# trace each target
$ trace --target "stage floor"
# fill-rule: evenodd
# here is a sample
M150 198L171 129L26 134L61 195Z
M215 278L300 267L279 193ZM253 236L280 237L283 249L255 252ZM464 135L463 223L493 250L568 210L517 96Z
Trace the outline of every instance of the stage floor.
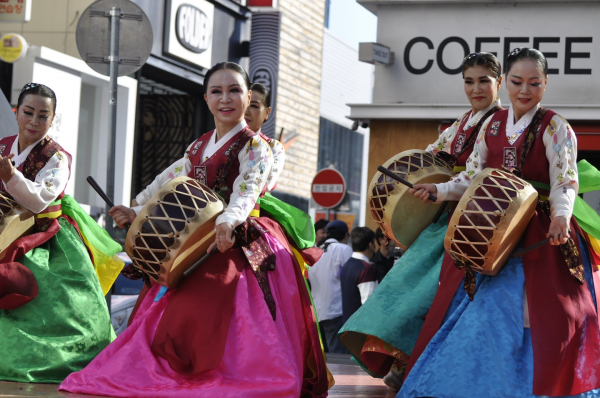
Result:
M357 365L350 361L348 356L340 355L328 355L328 367L334 376L336 383L334 387L329 391L329 397L334 398L338 398L342 397L347 398L394 398L396 394L388 390L381 379L374 379L367 374ZM50 384L17 383L11 382L0 382L0 398L14 397L49 398L85 398L98 397L90 395L65 393L57 391L57 385Z

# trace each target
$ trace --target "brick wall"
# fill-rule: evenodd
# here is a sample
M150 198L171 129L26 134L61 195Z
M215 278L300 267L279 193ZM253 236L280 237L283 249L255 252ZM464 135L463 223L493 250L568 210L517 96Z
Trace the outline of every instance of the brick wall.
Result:
M284 136L295 130L299 135L287 152L284 170L278 180L278 190L304 197L310 197L310 184L317 170L319 131L319 115L322 53L325 0L281 0L279 4L282 14L280 48L279 79L277 101L277 135L284 127Z

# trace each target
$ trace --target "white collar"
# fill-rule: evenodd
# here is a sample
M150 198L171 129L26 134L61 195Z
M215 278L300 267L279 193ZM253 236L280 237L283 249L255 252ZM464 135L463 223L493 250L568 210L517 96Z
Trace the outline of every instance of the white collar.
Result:
M217 133L216 128L210 138L208 143L203 152L202 156L203 162L205 161L213 155L225 144L238 133L247 126L246 120L243 120L235 126L226 134L221 139L217 141Z
M47 136L47 134L40 139L30 145L19 153L18 154L19 136L18 134L16 138L12 145L10 154L11 153L16 156L12 159L15 163L16 167L19 167L21 163L25 160L33 148L42 140Z
M529 125L533 117L541 105L540 106L540 102L525 114L515 123L514 120L514 110L512 104L509 108L509 111L507 121L507 131L512 128L518 126L525 124L525 126Z
M215 129L212 137L211 138L211 142L212 144L216 144L220 141L221 145L228 141L230 139L236 134L248 125L247 124L246 122L243 118L242 121L235 126L217 142L216 140L217 138L217 130Z
M370 259L363 254L362 253L354 252L352 254L352 258L353 258L364 261L369 262Z
M501 101L499 98L491 104L486 108L479 111L475 114L473 115L472 110L470 116L466 124L465 125L465 129L472 126L473 125L477 124L482 117L491 109L496 106L501 106Z

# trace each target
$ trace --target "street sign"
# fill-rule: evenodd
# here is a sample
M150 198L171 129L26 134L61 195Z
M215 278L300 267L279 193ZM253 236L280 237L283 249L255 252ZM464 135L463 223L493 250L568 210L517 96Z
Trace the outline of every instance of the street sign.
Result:
M316 203L323 208L328 209L338 206L342 201L346 192L346 184L343 175L338 171L331 168L327 168L319 171L313 179L311 189L312 196L315 202Z
M30 21L31 16L32 2L34 0L0 0L0 22L21 23Z

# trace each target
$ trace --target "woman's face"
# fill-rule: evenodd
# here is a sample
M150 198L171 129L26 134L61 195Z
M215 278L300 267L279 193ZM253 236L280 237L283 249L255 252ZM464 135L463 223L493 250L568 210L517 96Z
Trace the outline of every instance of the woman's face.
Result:
M465 93L473 109L474 113L487 108L497 99L499 90L502 82L502 77L495 78L491 70L485 66L479 65L477 66L470 67L464 71L464 85Z
M534 107L541 102L547 83L547 78L543 73L538 63L528 59L523 59L514 63L511 68L507 73L507 91L517 120Z
M263 94L256 91L252 91L250 105L247 109L245 115L245 119L249 127L253 131L258 132L263 124L268 118L271 108L265 106L264 102L264 98Z
M204 97L212 114L214 115L216 123L224 124L233 126L239 123L243 118L250 101L250 93L247 88L241 75L235 71L228 69L215 71L207 83L208 85L207 93Z
M18 108L16 117L19 129L19 135L28 145L43 138L51 126L54 115L52 99L33 94L25 95L22 103Z

